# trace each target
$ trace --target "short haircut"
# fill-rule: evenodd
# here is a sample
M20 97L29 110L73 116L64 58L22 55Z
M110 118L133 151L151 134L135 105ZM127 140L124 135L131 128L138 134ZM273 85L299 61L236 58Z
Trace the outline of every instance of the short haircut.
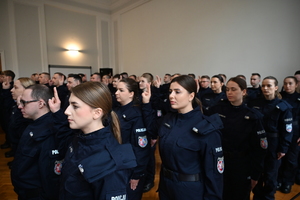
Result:
M294 75L296 75L300 74L300 70L296 71Z
M208 75L204 75L200 77L202 78L200 79L205 78L210 80L210 77Z
M262 76L258 73L252 73L252 76L256 76L255 75L259 77L260 79L261 77Z
M171 74L167 73L166 72L165 76L170 76L171 78Z
M81 83L82 83L82 77L78 74L70 74L69 73L68 78L73 78Z
M13 71L9 70L7 70L3 71L3 72L5 76L10 76L12 79L13 81L15 77L15 73Z
M38 75L40 75L44 74L46 76L50 79L51 77L49 73L47 72L43 72Z
M59 72L55 72L54 74L58 74L59 76L63 77L63 81L67 80L66 79L66 77L63 73Z
M35 85L32 85L26 88L26 89L30 89L32 90L31 97L34 99L38 99L36 100L43 99L45 103L45 104L48 108L49 110L49 107L48 100L52 98L53 97L53 93L51 89L50 91L50 88L44 85L37 84L33 84Z

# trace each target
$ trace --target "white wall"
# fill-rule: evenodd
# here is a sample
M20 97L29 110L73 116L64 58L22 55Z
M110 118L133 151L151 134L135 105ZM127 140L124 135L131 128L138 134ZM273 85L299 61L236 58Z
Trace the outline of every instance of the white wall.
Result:
M41 1L31 0L0 0L1 22L0 51L5 53L5 69L13 70L16 74L16 77L29 76L34 72L39 72L48 71L48 65L92 66L92 72L99 72L99 68L103 68L111 67L110 26L110 14L106 14L95 9L87 9L80 6L68 5L53 1L45 0ZM74 47L80 50L79 54L74 55L66 51L66 49Z
M140 75L144 72L150 72L161 76L165 73L193 73L197 75L225 73L229 78L238 74L245 74L248 80L252 72L259 72L262 76L275 75L281 83L285 76L291 75L300 68L300 1L294 0L257 0L253 1L241 0L166 0L153 0L136 8L118 13L114 17L115 21L119 23L118 38L119 69L128 73Z

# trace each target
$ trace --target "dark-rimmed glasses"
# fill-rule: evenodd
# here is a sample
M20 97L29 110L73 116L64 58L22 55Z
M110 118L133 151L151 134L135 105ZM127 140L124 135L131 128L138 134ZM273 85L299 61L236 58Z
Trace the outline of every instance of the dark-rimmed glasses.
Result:
M26 101L21 99L20 101L20 105L23 107L25 107L28 103L40 101L38 100L34 100Z

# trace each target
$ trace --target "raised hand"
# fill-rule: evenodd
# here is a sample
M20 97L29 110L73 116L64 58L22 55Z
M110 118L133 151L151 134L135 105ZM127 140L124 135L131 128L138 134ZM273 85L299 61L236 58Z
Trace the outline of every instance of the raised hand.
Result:
M149 83L146 84L146 89L143 91L142 96L142 102L145 103L149 103L150 102L151 92L151 88Z
M54 92L54 97L51 98L53 99L49 99L48 102L51 112L55 113L56 112L60 110L61 101L60 100L58 96L58 95L56 87L53 88Z

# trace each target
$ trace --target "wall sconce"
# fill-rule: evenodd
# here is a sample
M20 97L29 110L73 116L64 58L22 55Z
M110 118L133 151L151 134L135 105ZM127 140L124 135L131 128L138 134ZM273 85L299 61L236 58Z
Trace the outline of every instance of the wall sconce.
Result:
M68 49L68 51L74 53L78 53L80 51L76 49Z
M68 48L70 49L66 49L66 50L70 56L78 56L78 55L80 51L78 49L74 48Z

